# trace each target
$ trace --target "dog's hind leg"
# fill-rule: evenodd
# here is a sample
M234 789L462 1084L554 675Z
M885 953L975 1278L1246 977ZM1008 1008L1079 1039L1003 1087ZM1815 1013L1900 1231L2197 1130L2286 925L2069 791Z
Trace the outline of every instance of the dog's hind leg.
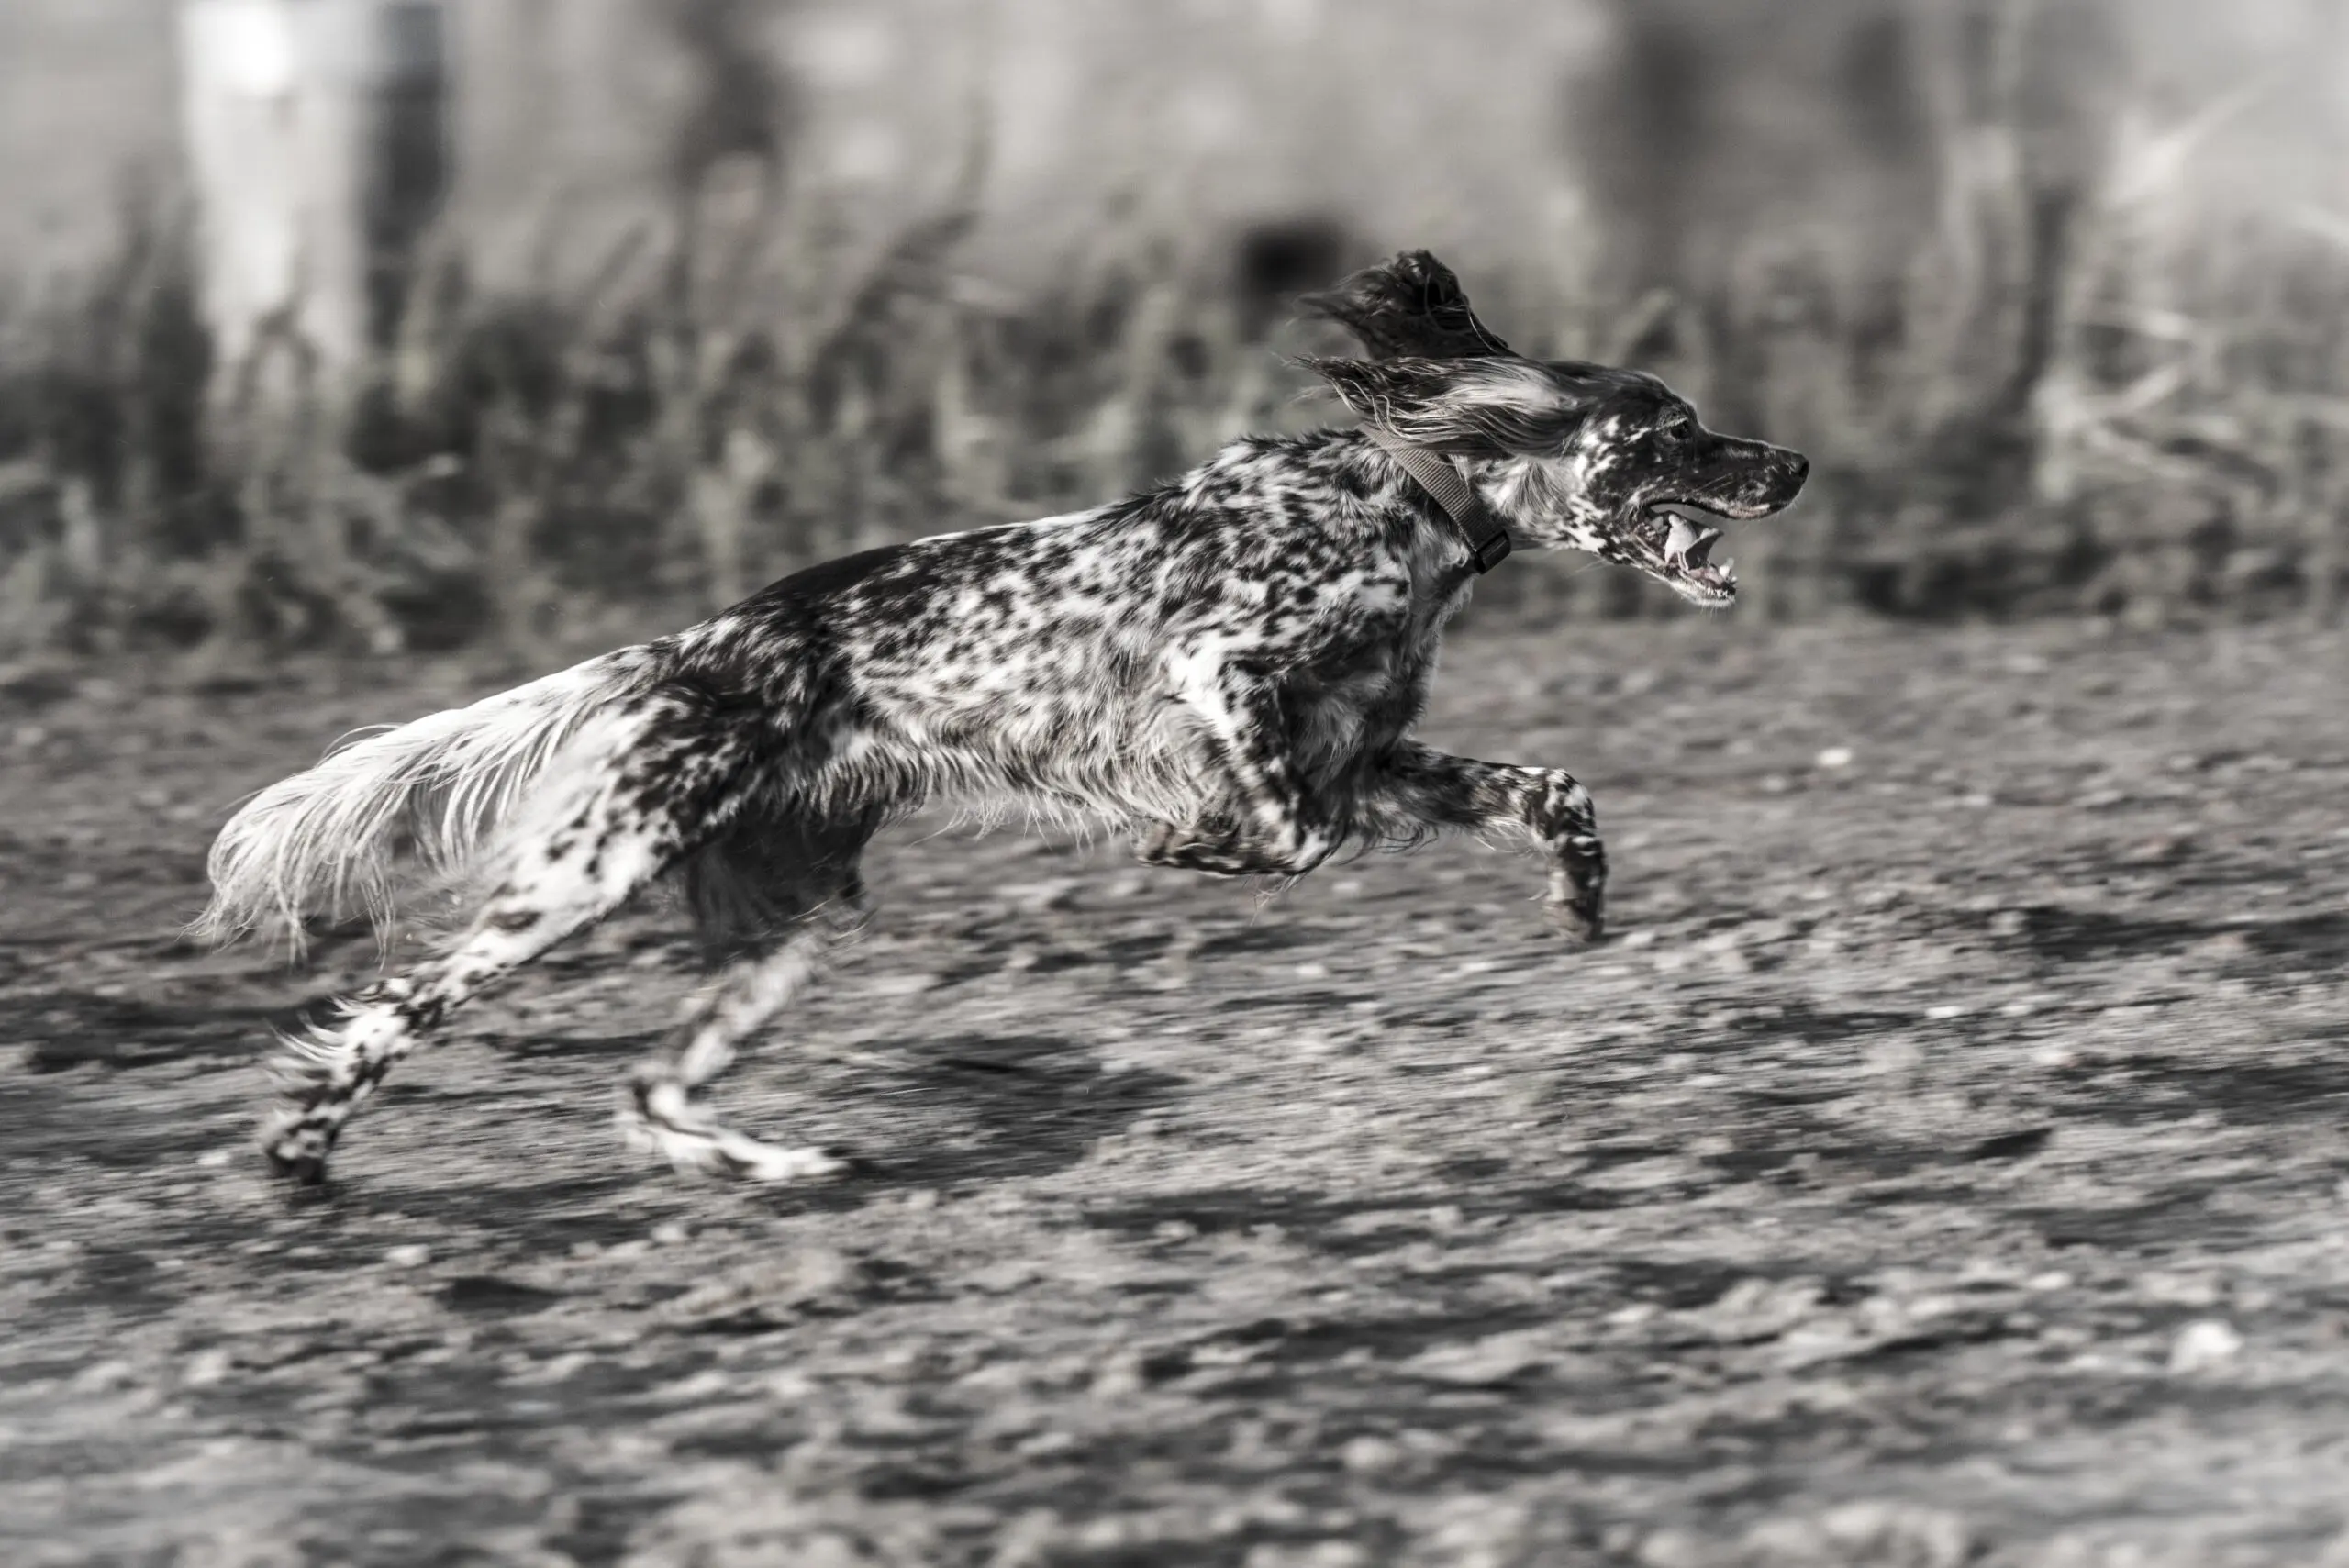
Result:
M861 929L870 913L856 863L870 828L862 827L818 833L784 830L739 832L702 851L685 869L689 890L702 931L724 959L717 977L666 1042L634 1071L623 1093L618 1120L631 1145L655 1152L681 1172L718 1172L766 1183L809 1181L841 1173L848 1162L825 1150L771 1146L723 1128L692 1098L731 1062L741 1045L798 996L821 973L830 950Z
M282 1071L286 1102L264 1127L261 1144L277 1170L305 1182L318 1182L344 1124L403 1057L440 1027L447 1014L517 968L609 912L721 827L739 803L750 759L748 739L701 714L692 699L656 698L584 735L560 767L569 771L561 786L535 807L507 850L505 873L468 931L446 953L403 976L380 981L346 1003L340 1017L295 1040Z

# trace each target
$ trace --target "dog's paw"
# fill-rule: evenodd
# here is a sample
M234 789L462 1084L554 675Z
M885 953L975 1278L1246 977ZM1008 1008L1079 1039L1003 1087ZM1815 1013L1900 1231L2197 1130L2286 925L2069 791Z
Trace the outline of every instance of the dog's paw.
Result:
M1549 901L1544 904L1544 917L1553 931L1577 944L1593 944L1602 940L1604 933L1604 917L1598 906L1564 901Z
M1158 827L1136 849L1142 863L1228 877L1302 875L1322 863L1337 846L1333 836L1319 829L1300 829L1277 842L1264 842L1222 827L1196 825L1189 828Z
M1158 824L1139 839L1134 847L1135 857L1145 865L1173 866L1175 852L1198 835L1196 829L1179 828L1171 824Z
M807 1184L845 1178L870 1166L842 1147L791 1148L770 1145L718 1126L686 1102L681 1086L658 1078L630 1084L623 1094L616 1118L625 1141L631 1149L662 1160L681 1176L730 1178L763 1184Z
M760 1184L799 1185L845 1179L867 1167L852 1151L836 1146L824 1148L785 1148L761 1144L747 1139L729 1137L724 1153L726 1174Z
M306 1119L298 1110L290 1108L276 1113L264 1125L257 1140L274 1174L308 1187L324 1183L332 1139L323 1129Z
M1226 829L1197 824L1188 826L1160 825L1137 846L1137 857L1143 864L1224 876L1254 874L1259 869L1247 848Z

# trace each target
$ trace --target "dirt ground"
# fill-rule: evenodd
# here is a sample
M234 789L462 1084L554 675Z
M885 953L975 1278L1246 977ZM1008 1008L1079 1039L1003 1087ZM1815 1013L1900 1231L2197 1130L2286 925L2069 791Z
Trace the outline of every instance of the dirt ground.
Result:
M1471 754L1570 766L1595 789L1616 862L1613 940L1574 951L1543 929L1533 866L1465 843L1335 867L1281 895L1133 867L1119 849L902 830L874 859L882 917L837 979L721 1086L719 1105L747 1130L859 1149L870 1173L811 1193L692 1184L626 1156L609 1122L614 1086L691 984L676 924L654 910L563 951L408 1063L352 1131L329 1189L273 1184L248 1143L270 1028L373 968L355 939L292 971L255 949L200 954L173 935L200 905L202 850L228 805L359 723L402 718L503 684L507 671L299 669L262 678L17 671L0 709L0 1563L214 1568L323 1563L879 1568L1948 1564L2349 1564L2349 639L2279 630L2140 638L2092 630L1766 629L1698 618L1457 639L1429 734Z

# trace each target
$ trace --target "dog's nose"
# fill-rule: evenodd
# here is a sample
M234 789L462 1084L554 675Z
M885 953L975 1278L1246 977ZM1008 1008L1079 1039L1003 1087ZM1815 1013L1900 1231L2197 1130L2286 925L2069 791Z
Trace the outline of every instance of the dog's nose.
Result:
M1806 482L1810 470L1809 459L1798 452L1787 451L1785 465L1791 485L1798 490Z

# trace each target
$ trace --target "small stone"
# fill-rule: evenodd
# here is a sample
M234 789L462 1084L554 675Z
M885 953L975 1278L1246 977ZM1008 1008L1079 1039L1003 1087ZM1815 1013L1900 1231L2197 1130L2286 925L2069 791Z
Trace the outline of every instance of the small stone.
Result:
M1408 1457L1402 1445L1384 1437L1365 1435L1349 1440L1341 1451L1341 1462L1347 1470L1359 1473L1375 1473L1394 1469Z
M2200 1319L2184 1326L2172 1342L2168 1366L2174 1373L2188 1374L2219 1366L2233 1359L2241 1351L2244 1340L2230 1324L2219 1319Z
M1473 1343L1437 1345L1412 1358L1405 1366L1409 1373L1431 1381L1464 1387L1490 1387L1508 1384L1542 1365L1550 1359L1536 1340L1523 1334L1501 1333Z
M1921 1067L1925 1059L1922 1044L1913 1040L1897 1037L1874 1042L1864 1049L1863 1060L1866 1069L1876 1073L1902 1074L1913 1073Z
M866 989L873 995L883 996L905 996L917 995L934 988L942 983L943 976L934 973L917 971L875 978L866 983Z
M690 1229L680 1221L669 1220L656 1225L650 1233L650 1238L656 1245L670 1246L681 1244L689 1240L691 1235Z
M1141 1393L1148 1385L1148 1377L1139 1356L1130 1353L1111 1359L1096 1372L1090 1383L1090 1393L1097 1397L1113 1399L1126 1398Z
M1080 885L1077 879L1071 877L1051 877L1030 883L1010 884L998 888L997 892L1016 906L1029 913L1041 913L1064 908L1073 902Z
M2184 858L2191 851L2195 842L2190 834L2168 833L2158 835L2134 842L2122 850L2118 858L2122 864L2147 866L2167 865Z
M2157 1272L2143 1275L2138 1284L2141 1292L2153 1300L2190 1308L2208 1308L2218 1305L2223 1293L2218 1280L2205 1274Z
M384 1252L384 1262L391 1266L405 1269L420 1267L431 1262L432 1252L429 1246L419 1243L409 1243L393 1246Z
M1975 1540L1962 1518L1943 1510L1910 1505L1863 1501L1846 1504L1827 1512L1820 1520L1826 1535L1854 1561L1914 1564L1916 1568L1957 1568L1975 1555Z
M1263 1543L1252 1548L1242 1568L1368 1568L1371 1559L1365 1549L1352 1540L1326 1540L1301 1546Z
M1840 770L1850 766L1854 760L1854 753L1852 748L1844 746L1836 746L1824 749L1819 752L1815 760L1816 765L1822 770Z
M129 1362L118 1359L108 1359L95 1362L82 1369L72 1380L72 1386L78 1391L95 1392L133 1385L137 1379L136 1372Z
M1719 1555L1711 1551L1699 1538L1686 1530L1667 1527L1649 1534L1639 1545L1636 1561L1643 1568L1700 1568L1707 1562L1719 1561Z

